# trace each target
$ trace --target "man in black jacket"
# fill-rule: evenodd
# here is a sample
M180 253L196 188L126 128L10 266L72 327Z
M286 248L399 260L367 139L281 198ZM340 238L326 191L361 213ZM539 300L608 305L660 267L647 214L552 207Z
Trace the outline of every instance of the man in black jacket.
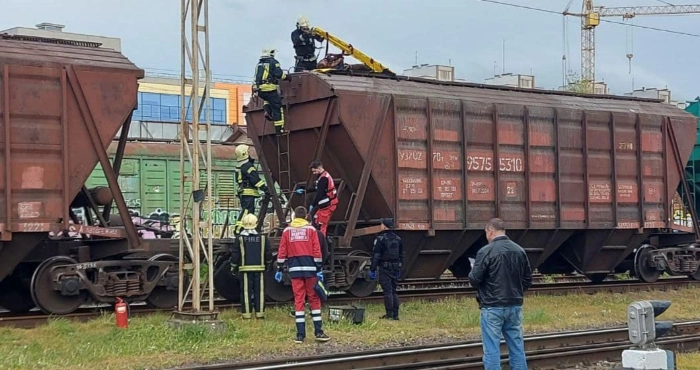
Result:
M295 30L291 34L291 38L295 51L295 71L298 72L306 70L312 70L317 68L317 59L316 54L315 41L321 41L324 39L319 36L313 34L309 26L309 21L304 17L300 17L297 22Z
M254 214L248 214L241 219L245 230L237 237L231 250L231 272L239 277L241 296L241 311L244 319L251 319L254 311L256 318L263 319L265 306L264 295L264 276L266 267L272 262L271 246L269 240L263 235L259 235L256 230L258 219Z
M483 362L485 370L501 369L500 364L500 338L503 333L509 352L509 364L511 370L527 370L524 348L522 325L522 308L524 291L528 289L532 283L530 266L525 250L505 235L505 222L497 217L489 221L485 228L486 236L489 244L478 251L469 278L471 285L478 288L477 299L481 312L480 320L484 355Z
M275 49L271 48L267 48L263 50L255 71L253 90L264 102L263 108L265 113L266 118L272 121L277 134L284 134L284 113L282 109L282 101L278 91L278 85L280 80L289 80L290 78L281 68L279 63L275 58Z
M379 272L379 282L383 291L385 308L386 314L380 318L387 319L399 320L399 299L397 293L397 282L399 278L402 265L404 258L404 251L401 238L391 230L394 226L392 218L383 219L382 224L386 229L377 235L374 242L373 253L370 270L370 276L373 281L376 277L376 273L377 267L380 267Z
M235 153L238 164L234 169L234 180L237 184L239 197L241 208L241 212L234 228L234 235L240 234L243 229L242 219L249 214L254 214L255 210L255 204L260 195L260 191L266 194L270 192L265 183L258 174L253 160L249 155L249 149L248 145L243 144L236 146Z

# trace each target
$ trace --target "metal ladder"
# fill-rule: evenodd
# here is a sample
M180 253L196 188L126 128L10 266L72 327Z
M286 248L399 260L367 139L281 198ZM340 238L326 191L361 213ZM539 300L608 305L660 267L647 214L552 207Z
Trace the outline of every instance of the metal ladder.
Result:
M277 145L278 175L278 182L282 196L287 200L288 206L284 208L285 221L290 211L289 203L293 194L291 175L291 167L290 152L289 131L285 131L282 135L276 135Z

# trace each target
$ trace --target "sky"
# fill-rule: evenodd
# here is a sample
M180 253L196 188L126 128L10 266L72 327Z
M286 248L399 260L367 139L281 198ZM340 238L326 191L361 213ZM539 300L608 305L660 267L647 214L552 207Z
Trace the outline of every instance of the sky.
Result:
M290 36L300 15L307 16L312 24L338 36L399 73L415 64L441 64L454 66L456 77L472 82L482 82L496 73L535 74L537 86L551 89L562 85L563 75L562 55L567 55L568 69L580 75L580 19L475 0L361 0L341 1L319 0L209 0L211 68L215 78L250 81L261 51L265 47L278 48L277 57L285 69L293 66L293 52ZM64 24L66 32L84 33L122 38L122 53L147 72L180 74L180 0L0 0L0 30L18 26L31 27L43 22ZM672 16L637 16L631 24L694 34L689 36L604 22L596 29L596 79L607 82L612 94L620 94L644 87L670 88L673 101L693 100L700 95L700 14ZM568 6L569 0L497 0L504 2L561 12ZM665 5L661 0L597 0L596 6L620 6ZM571 0L571 12L581 11L581 0ZM674 4L690 4L689 0L665 0ZM634 54L630 72L627 53ZM622 24L622 18L604 18Z

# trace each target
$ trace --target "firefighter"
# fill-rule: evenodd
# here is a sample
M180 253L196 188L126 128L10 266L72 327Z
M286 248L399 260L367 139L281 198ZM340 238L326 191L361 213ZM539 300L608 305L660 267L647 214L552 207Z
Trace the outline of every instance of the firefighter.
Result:
M241 213L239 217L234 230L234 234L238 234L243 230L242 220L246 215L254 213L256 201L262 191L266 194L270 194L264 181L260 177L255 167L254 160L249 157L249 149L248 145L242 144L236 147L235 152L238 163L234 170L234 179L238 186L238 193L241 206Z
M253 90L264 102L263 106L266 118L273 122L277 134L284 134L284 113L282 109L282 103L280 95L278 91L278 84L280 80L289 80L290 78L281 68L279 63L274 57L275 49L267 48L269 49L263 49L261 57L256 67Z
M298 20L296 24L296 29L291 34L291 38L295 51L295 71L297 72L307 70L312 70L317 68L317 58L315 54L316 50L315 41L323 41L322 37L313 34L309 26L309 22L307 18L302 16Z
M302 194L307 191L316 193L315 197L309 208L314 224L319 225L324 237L327 236L327 230L328 224L338 204L337 193L332 176L323 168L322 162L318 160L314 160L310 166L312 173L318 176L315 184L315 188L310 190L300 189L295 190L298 194Z
M267 266L272 260L272 254L269 240L264 236L257 234L256 228L259 219L253 214L248 214L243 217L242 222L244 229L239 236L235 239L231 254L230 264L232 273L235 275L240 273L239 277L241 296L241 311L244 319L251 319L254 311L256 318L264 319L264 274Z
M283 231L277 255L277 270L275 277L277 282L282 282L282 270L285 263L291 279L295 305L295 317L297 333L295 343L303 343L306 335L305 324L305 301L308 299L311 310L311 316L314 326L315 341L324 342L331 339L322 331L321 302L314 289L318 278L323 282L322 263L322 254L316 229L305 220L308 211L301 205L294 210L294 219Z
M401 238L392 231L394 225L392 219L382 219L383 231L375 238L372 258L370 270L370 279L376 280L376 271L379 266L379 282L383 291L385 308L386 314L380 318L387 319L399 320L399 301L397 293L397 282L400 276L400 272L404 257L404 251Z

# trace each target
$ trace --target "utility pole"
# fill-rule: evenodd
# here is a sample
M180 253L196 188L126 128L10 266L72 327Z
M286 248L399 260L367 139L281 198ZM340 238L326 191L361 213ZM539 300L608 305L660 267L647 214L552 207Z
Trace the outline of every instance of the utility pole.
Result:
M700 13L700 5L680 5L658 6L616 7L612 7L594 6L593 0L583 0L582 9L582 13L570 13L566 11L562 14L581 17L581 81L583 86L590 91L587 93L594 93L595 73L595 29L600 23L601 17L614 17L618 16L624 19L630 19L640 15L667 15L690 14L696 14ZM627 57L631 60L631 55Z
M191 323L203 324L218 329L223 328L223 322L218 319L218 312L214 310L214 288L213 279L214 269L212 217L211 130L211 103L210 94L211 76L209 54L209 37L208 0L181 0L181 74L180 131L179 136L181 144L180 169L180 205L179 266L178 305L169 322L178 327ZM203 108L206 139L204 149L201 141L200 126ZM203 309L200 302L208 292L208 309ZM200 179L201 169L206 171L205 182ZM202 229L207 231L206 244L202 235ZM202 269L207 272L207 279L202 279ZM207 215L202 223L202 207ZM191 309L185 306L190 297ZM188 112L191 112L191 121L188 121ZM191 78L187 77L188 64ZM191 216L192 223L187 222Z

